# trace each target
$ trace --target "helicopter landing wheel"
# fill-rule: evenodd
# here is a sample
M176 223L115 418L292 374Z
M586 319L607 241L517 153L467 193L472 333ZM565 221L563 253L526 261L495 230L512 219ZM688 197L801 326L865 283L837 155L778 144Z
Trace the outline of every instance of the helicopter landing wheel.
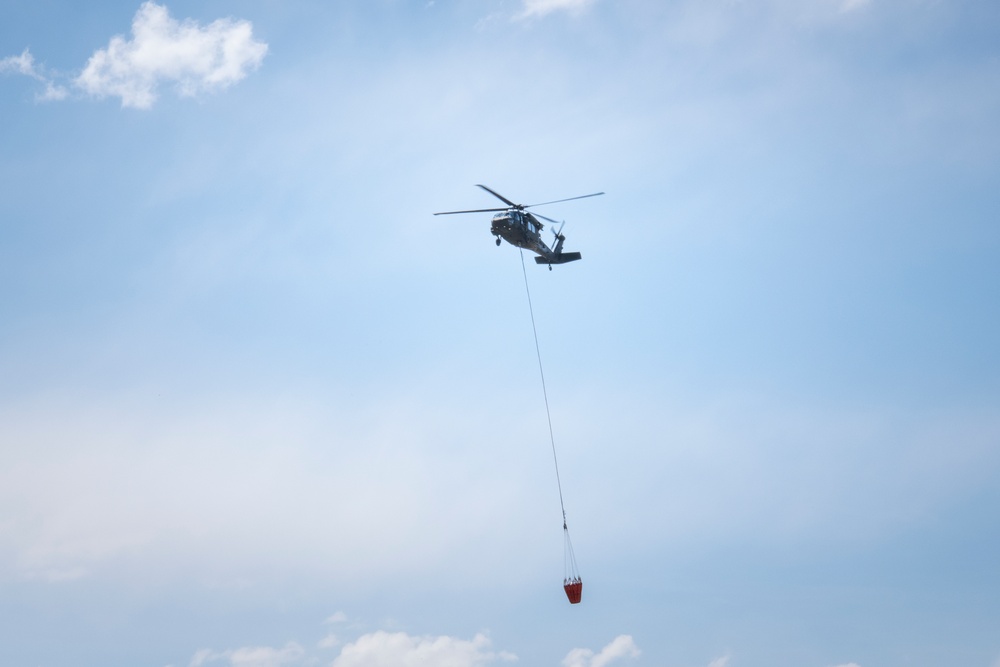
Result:
M552 271L552 266L550 263L548 267L549 271Z
M498 236L495 240L496 241L496 245L499 246L501 245L501 240Z

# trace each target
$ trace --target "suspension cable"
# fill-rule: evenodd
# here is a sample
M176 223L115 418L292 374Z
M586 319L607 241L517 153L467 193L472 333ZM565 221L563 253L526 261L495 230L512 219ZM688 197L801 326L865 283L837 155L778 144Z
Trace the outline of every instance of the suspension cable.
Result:
M564 531L568 531L560 477L549 404L548 400L537 332L524 260L523 249L519 249L527 296L537 355L548 425L559 494L560 505L562 513Z

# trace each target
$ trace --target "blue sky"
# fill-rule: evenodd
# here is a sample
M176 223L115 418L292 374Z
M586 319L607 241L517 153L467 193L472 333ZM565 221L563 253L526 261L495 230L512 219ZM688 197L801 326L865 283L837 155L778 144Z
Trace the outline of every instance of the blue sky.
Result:
M1000 7L985 1L886 0L468 1L76 3L13 0L0 7L0 652L2 664L202 667L502 665L709 667L1000 666L1000 314ZM561 519L518 249L494 245L487 214L433 218L435 211L495 206L477 182L525 204L602 191L606 196L545 207L584 259L549 271L526 260L569 519L585 589L580 606L563 597Z

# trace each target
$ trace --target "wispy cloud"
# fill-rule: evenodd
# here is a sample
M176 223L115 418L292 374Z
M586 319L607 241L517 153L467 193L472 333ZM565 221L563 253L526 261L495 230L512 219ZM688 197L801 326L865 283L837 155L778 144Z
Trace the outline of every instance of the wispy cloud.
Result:
M518 14L518 18L524 18L541 17L557 11L565 11L576 13L583 11L593 4L596 0L523 0L523 10Z
M20 56L11 56L0 60L0 73L5 73L14 72L30 76L37 77L34 68L34 60L28 49L25 49Z
M253 39L252 26L248 21L219 19L204 27L191 20L177 21L170 16L166 7L150 1L141 5L133 20L131 41L117 35L112 38L107 48L95 52L74 83L86 92L97 97L116 96L121 98L123 107L150 108L156 99L158 86L162 83L173 83L181 96L190 96L202 92L222 89L244 78L248 72L259 66L267 52L267 44Z
M621 658L634 658L640 656L640 651L630 635L619 635L599 652L595 654L591 649L577 648L570 651L562 661L563 667L605 667Z
M708 667L727 667L730 660L730 655L727 654L711 661L708 665Z
M51 77L45 73L44 69L35 63L34 58L27 48L19 56L10 56L0 60L0 73L14 73L28 76L44 83L45 91L36 97L45 101L62 100L69 94L66 88L55 84Z
M330 632L317 642L318 648L329 649L334 648L342 644L339 638L334 632ZM324 620L324 625L341 625L347 622L347 615L342 611L338 611Z
M345 623L347 620L346 614L342 611L337 611L326 619L325 618L324 624L331 624L329 625Z
M860 9L871 4L871 0L844 0L841 4L841 12L848 12Z

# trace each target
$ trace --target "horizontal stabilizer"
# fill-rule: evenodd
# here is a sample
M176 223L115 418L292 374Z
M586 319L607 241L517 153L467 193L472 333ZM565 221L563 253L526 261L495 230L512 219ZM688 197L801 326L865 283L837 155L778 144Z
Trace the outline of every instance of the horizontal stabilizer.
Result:
M547 257L538 256L534 258L537 264L561 264L582 259L581 252L567 252L565 253L561 253Z

